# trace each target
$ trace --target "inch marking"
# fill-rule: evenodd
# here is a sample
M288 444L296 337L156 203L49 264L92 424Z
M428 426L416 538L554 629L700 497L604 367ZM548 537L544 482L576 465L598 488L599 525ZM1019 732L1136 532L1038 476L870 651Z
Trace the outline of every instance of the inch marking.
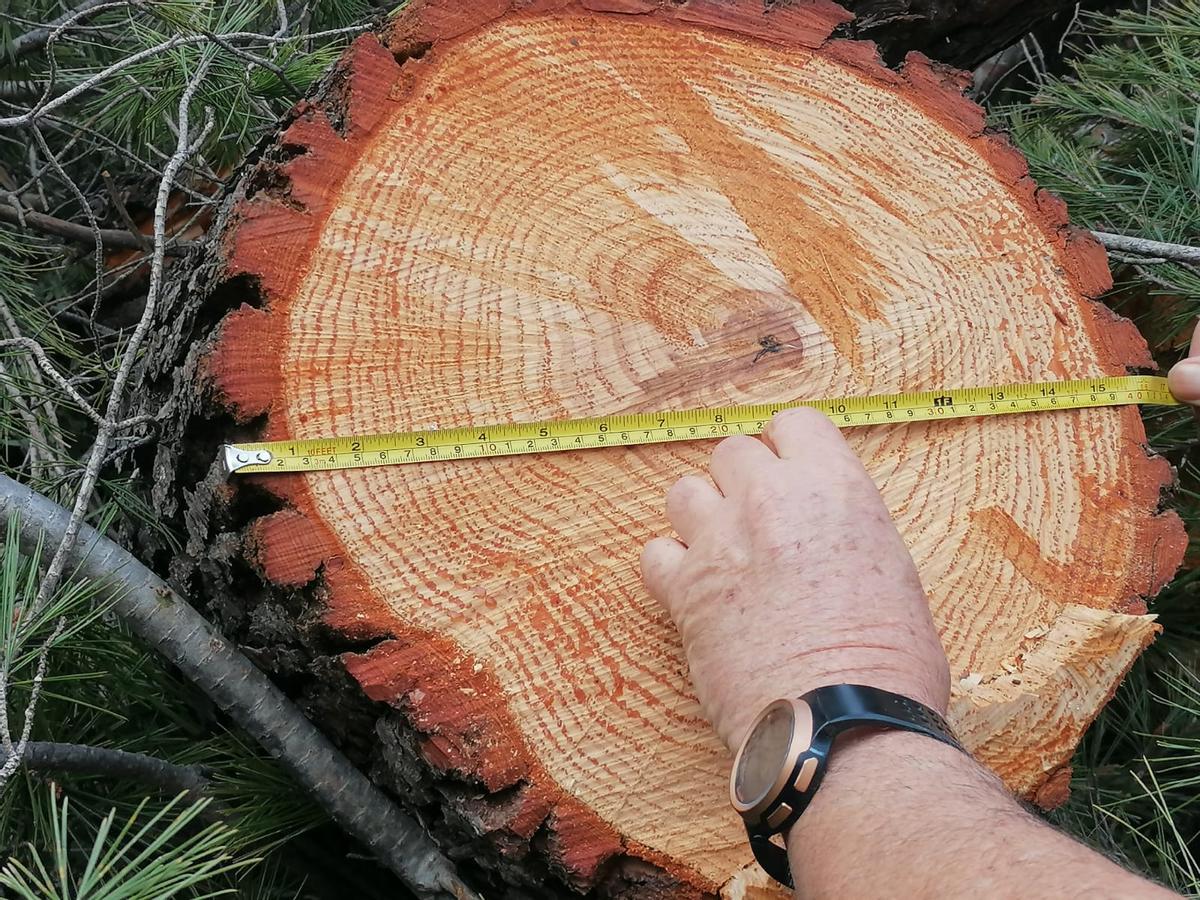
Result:
M816 408L841 428L1128 405L1180 405L1168 390L1165 378L1154 376L1115 376L1110 378L1001 385L872 396L833 398L674 411L591 417L581 419L488 425L424 431L225 445L222 452L226 470L232 474L305 472L542 453L719 438L734 434L759 435L776 412L797 407Z

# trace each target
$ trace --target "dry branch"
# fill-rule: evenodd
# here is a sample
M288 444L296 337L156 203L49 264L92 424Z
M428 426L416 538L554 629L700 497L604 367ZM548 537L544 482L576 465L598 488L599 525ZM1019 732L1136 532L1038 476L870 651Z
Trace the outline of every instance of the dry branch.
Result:
M31 210L18 210L9 203L0 202L0 221L26 228L48 235L91 246L98 237L104 248L109 250L118 249L143 250L148 248L149 242L146 236L133 231L117 229L98 229ZM194 249L190 241L173 241L168 244L165 251L169 256L182 256Z
M44 47L56 33L61 33L72 25L76 25L103 11L128 5L134 0L84 0L79 5L44 24L36 27L12 39L1 55L16 58Z
M414 820L402 812L345 759L342 755L269 680L205 621L187 602L125 550L84 524L67 559L75 575L112 588L113 609L129 627L197 686L225 713L283 765L341 827L371 849L378 859L422 897L476 897ZM5 476L0 476L0 517L18 516L22 545L32 550L44 536L60 542L72 518L68 511Z
M1138 254L1148 257L1187 263L1200 266L1200 247L1160 241L1134 236L1097 231L1095 235L1106 248L1113 251ZM1141 260L1145 263L1152 260Z

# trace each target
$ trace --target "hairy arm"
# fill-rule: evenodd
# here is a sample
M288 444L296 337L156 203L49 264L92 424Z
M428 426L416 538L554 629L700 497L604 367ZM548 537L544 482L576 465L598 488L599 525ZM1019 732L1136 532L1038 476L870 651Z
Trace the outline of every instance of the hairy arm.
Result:
M829 773L809 808L789 833L787 843L798 898L908 897L1068 898L1079 897L1168 898L1176 895L1129 872L1026 812L989 771L954 749L921 736L896 732L878 732L854 737L835 751Z
M906 695L944 713L949 700L949 670L916 569L877 489L834 425L813 410L793 410L776 416L761 440L739 436L722 441L712 454L709 478L685 476L667 493L667 515L679 539L655 538L643 551L642 569L649 591L665 605L679 629L702 708L732 752L757 714L770 701L834 683L861 683ZM798 895L805 898L1103 896L1148 897L1173 895L1112 863L1025 812L990 773L962 753L926 737L896 732L859 730L839 738L826 779L786 840Z

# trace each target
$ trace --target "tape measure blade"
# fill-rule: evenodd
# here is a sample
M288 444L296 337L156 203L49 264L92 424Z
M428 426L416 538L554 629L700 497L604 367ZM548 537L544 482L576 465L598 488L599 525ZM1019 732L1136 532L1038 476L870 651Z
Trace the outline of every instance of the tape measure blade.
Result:
M1100 378L1012 384L883 395L797 400L788 402L647 413L626 413L588 418L472 426L447 429L223 445L221 456L227 472L241 474L322 471L474 458L485 458L720 438L735 434L759 434L774 415L785 409L804 407L816 409L843 428L1138 404L1180 405L1170 393L1165 378L1157 376L1111 376Z

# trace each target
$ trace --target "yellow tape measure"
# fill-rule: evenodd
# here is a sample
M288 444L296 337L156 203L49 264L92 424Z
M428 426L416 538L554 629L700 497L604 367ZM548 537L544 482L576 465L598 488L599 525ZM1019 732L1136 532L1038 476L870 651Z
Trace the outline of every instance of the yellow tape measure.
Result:
M1123 376L1106 378L1016 384L860 397L848 397L665 412L624 414L579 419L475 426L449 429L226 445L223 449L224 463L230 473L305 472L589 449L720 438L735 434L758 435L776 412L789 408L810 407L819 410L841 428L1137 404L1180 405L1168 390L1166 378L1150 376Z

